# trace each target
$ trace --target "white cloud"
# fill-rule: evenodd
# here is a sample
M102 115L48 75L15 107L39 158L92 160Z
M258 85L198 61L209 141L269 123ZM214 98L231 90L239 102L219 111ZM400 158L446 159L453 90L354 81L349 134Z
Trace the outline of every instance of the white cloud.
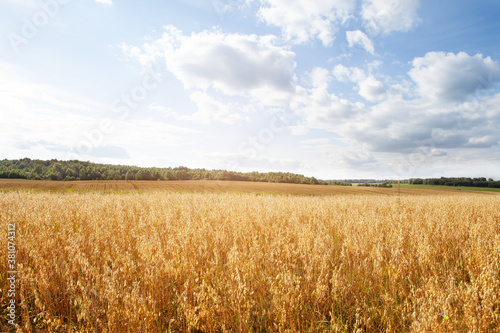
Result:
M336 65L333 70L333 74L336 79L341 82L358 82L367 78L363 70L357 67L351 67L349 68L342 65Z
M372 168L378 164L378 161L373 154L366 150L352 149L348 149L350 150L346 150L340 151L334 156L337 164L338 163L345 167L350 169L354 167L359 169L368 168Z
M330 94L327 90L327 86L323 85L313 85L309 90L301 87L297 88L297 93L290 106L294 112L304 119L306 125L311 128L318 128L322 129L333 130L345 123L362 111L365 107L363 103L355 103L345 99L340 98L334 94Z
M190 95L190 99L197 105L198 111L192 115L183 117L182 118L205 124L208 124L214 121L230 124L234 124L242 120L242 116L236 112L236 108L234 106L225 104L220 101L214 99L204 92L195 92Z
M318 139L312 139L302 140L300 141L301 145L308 146L319 146L326 145L330 143L330 139L324 138L320 138Z
M378 69L379 68L383 65L383 62L379 60L375 60L367 64L367 67L370 72L374 72L373 71Z
M341 82L353 82L358 84L358 92L360 96L371 102L380 101L386 97L386 90L383 83L378 80L371 74L367 75L365 73L362 69L355 67L348 68L342 65L336 65L333 70L333 74L336 79Z
M285 38L290 41L297 44L304 43L316 38L322 42L324 46L330 46L334 40L337 29L336 24L345 23L352 15L355 5L355 1L345 0L332 0L328 1L320 0L311 0L307 1L299 0L261 0L262 6L258 13L259 17L269 25L280 27Z
M500 93L483 101L458 105L449 104L442 107L438 105L417 100L406 100L398 96L391 96L386 100L370 108L338 129L343 136L356 142L363 143L370 151L387 152L419 152L426 157L439 151L442 156L443 149L488 148L498 145L500 138L500 134L497 130L500 116L496 103L500 100Z
M324 129L335 133L341 137L343 141L351 146L363 148L373 153L390 153L417 154L419 158L439 157L448 154L450 149L487 148L498 146L500 139L497 129L500 123L500 94L484 96L469 99L465 102L455 101L447 101L440 96L444 93L436 87L433 88L441 99L439 103L432 99L415 98L406 100L403 87L406 83L404 78L394 81L389 91L371 74L367 74L361 68L336 65L331 73L322 68L316 68L310 73L309 89L299 87L291 108L301 120L302 129ZM374 104L370 106L343 99L327 91L330 76L342 82L353 82L358 84L360 96ZM477 56L475 60L467 56L469 65L463 70L456 69L457 76L467 81L467 71L473 70L477 67L481 68L487 64L492 65L490 61ZM448 92L446 74L438 70L431 73L419 72L423 79L443 79L445 83L440 83L447 95L455 96L454 88ZM469 94L474 92L475 87L470 85ZM494 76L496 71L486 66Z
M293 136L302 136L307 135L310 131L311 126L305 124L303 125L295 125L287 126L287 128Z
M361 14L366 29L372 34L388 34L394 31L407 32L422 21L418 17L417 11L420 4L420 0L364 0L363 2Z
M331 77L330 73L327 69L319 67L315 67L309 74L308 83L312 86L316 88L327 89L329 83L331 79Z
M372 76L370 76L365 79L359 82L359 95L371 102L379 101L385 98L386 94L386 90L383 83L379 81Z
M153 42L144 44L141 52L134 47L122 45L122 49L131 56L139 60L143 65L148 64L159 57L164 58L168 70L176 76L184 85L186 89L196 89L207 90L211 88L228 95L242 95L249 96L267 105L281 105L287 102L295 88L295 81L294 72L295 66L294 53L281 47L274 45L276 37L272 36L243 35L239 34L227 34L217 31L205 31L187 36L173 26L166 26L165 32L161 38Z
M117 45L125 55L136 60L145 68L149 67L157 61L161 57L163 57L163 53L160 43L146 44L143 45L144 50L136 46L128 45L124 43Z
M474 94L479 90L490 89L494 84L500 80L500 67L498 63L494 61L489 57L484 58L480 53L470 57L466 52L461 52L457 54L440 52L431 52L422 57L415 58L412 63L413 67L409 73L410 77L416 82L418 92L422 98L433 100L435 102L462 101Z
M346 33L346 37L350 47L352 47L356 45L360 45L361 46L368 52L372 54L374 54L374 47L373 43L370 39L366 34L359 30L355 30L357 31L347 31Z
M113 5L113 1L111 0L95 0L96 3L99 3L107 5Z

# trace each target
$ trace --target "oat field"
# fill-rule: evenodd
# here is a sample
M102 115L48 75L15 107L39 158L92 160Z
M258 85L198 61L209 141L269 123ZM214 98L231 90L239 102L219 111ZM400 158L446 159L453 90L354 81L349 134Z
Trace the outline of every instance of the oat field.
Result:
M500 196L464 193L452 195L437 194L389 196L381 194L359 195L353 193L320 196L227 192L198 192L160 191L113 193L92 191L71 193L65 192L23 190L0 192L0 219L2 235L0 239L0 301L2 312L0 331L12 331L7 321L7 224L16 223L17 269L17 331L22 332L500 332Z
M432 188L413 188L419 186L401 186L401 190L397 188L388 188L353 186L311 185L302 184L255 182L199 180L191 181L131 181L109 180L79 181L61 181L6 179L0 179L0 192L24 190L61 192L83 192L94 191L112 193L138 192L138 193L154 191L213 193L227 192L273 194L283 194L317 196L328 196L342 194L383 194L388 195L411 194L417 195L440 194L448 195L468 193L478 194L478 192L465 189L458 190L457 187L447 186L436 186Z

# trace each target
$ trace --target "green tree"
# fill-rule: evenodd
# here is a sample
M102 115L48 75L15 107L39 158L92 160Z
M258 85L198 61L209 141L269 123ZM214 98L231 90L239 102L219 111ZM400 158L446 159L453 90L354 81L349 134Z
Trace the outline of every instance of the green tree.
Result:
M176 171L176 175L177 179L184 180L189 180L190 178L188 173L185 169L181 169L181 170Z
M79 172L79 179L82 180L88 180L89 178L88 176L85 168L81 168Z
M73 168L71 167L67 167L65 172L65 176L67 177L71 177L72 179L76 179L79 175L77 171Z
M65 172L61 163L57 162L53 164L49 174L52 177L49 177L53 180L63 180L65 177ZM53 179L54 177L55 174L56 179Z
M130 170L128 171L127 172L125 176L125 180L134 180L135 178L133 174L132 174Z
M136 174L135 179L138 180L152 180L153 178L149 170L143 169L142 169Z

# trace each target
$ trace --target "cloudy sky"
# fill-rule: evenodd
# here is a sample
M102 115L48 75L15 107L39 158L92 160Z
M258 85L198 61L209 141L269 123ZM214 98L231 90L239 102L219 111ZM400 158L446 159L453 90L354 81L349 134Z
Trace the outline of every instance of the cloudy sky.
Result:
M287 171L325 179L463 176L484 176L500 180L500 3L496 0L465 1L459 0L160 0L0 0L0 158L75 159L105 163L147 166L183 166L244 171Z

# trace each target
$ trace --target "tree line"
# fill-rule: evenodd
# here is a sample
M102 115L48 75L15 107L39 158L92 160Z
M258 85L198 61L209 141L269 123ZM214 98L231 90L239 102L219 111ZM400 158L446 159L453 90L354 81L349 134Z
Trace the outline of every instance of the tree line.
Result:
M413 178L409 179L409 184L437 185L454 186L480 187L500 188L500 181L496 181L491 178L479 177L475 178L459 177L454 177L450 178L444 177L438 178L424 178L426 179L418 178Z
M236 181L268 182L322 185L341 185L352 186L350 184L339 181L324 181L302 175L285 172L249 172L245 173L241 172L221 170L192 169L183 166L177 167L160 168L154 167L148 168L133 166L104 164L100 164L75 160L65 161L55 159L49 160L34 160L27 158L16 160L0 159L0 178L67 181L82 180L213 180Z
M358 186L367 187L376 187L391 188L393 187L389 182L385 181L381 183L359 183Z

